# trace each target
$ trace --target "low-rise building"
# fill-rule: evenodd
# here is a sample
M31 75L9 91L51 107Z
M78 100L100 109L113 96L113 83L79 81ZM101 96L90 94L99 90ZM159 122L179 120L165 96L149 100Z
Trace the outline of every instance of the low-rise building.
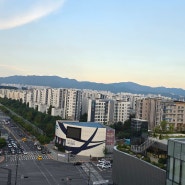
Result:
M58 120L57 122L56 120L55 138L55 142L65 149L65 153L70 153L76 155L86 156L97 157L104 157L106 147L110 148L111 144L113 150L115 140L115 136L113 131L111 131L111 128L106 128L103 124L96 122L78 122L62 121Z

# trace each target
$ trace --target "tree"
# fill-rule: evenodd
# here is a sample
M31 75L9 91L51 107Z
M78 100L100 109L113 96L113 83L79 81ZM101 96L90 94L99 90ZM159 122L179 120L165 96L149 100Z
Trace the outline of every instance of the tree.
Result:
M171 133L174 132L174 124L170 123L169 126L169 130Z
M2 148L6 146L6 140L4 138L0 138L0 148Z
M80 120L78 121L83 122L87 122L87 113L84 113L84 114L80 116Z
M52 105L50 105L47 111L47 114L51 115L52 107Z
M108 150L105 146L103 150L104 155L108 154Z
M162 132L165 132L167 127L167 123L168 124L166 120L163 120L163 122L162 120L160 124Z
M156 133L159 133L161 130L160 125L156 125L154 129L155 134Z

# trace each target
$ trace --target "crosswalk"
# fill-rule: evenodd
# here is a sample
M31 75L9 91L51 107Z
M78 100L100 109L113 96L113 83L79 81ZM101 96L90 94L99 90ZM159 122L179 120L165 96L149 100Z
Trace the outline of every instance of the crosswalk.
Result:
M104 179L100 174L95 168L94 166L96 166L92 163L83 163L83 165L81 167L88 177L90 179L91 179L92 182L104 181Z
M11 162L17 161L17 159L20 160L37 160L38 155L40 155L42 156L43 161L44 159L48 159L52 158L48 155L44 154L41 155L40 152L29 152L25 155L24 154L14 155L7 155L7 160Z

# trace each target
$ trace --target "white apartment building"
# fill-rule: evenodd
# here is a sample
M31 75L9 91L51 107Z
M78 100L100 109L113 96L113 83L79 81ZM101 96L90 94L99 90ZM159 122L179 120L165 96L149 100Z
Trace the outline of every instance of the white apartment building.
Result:
M23 101L22 102L22 103L26 103L27 102L26 97L27 99L27 92L22 90L23 91L21 91L18 93L16 94L20 94L17 96L19 96L19 100Z
M124 123L125 121L129 119L130 113L130 104L132 103L125 101L121 100L117 100L116 102L115 100L114 107L114 122L120 122Z
M33 93L33 91L32 90L28 90L26 96L26 103L32 104L30 103L35 101L32 100L34 100Z
M65 92L64 107L64 117L62 118L66 119L73 120L78 120L80 119L81 111L82 94L81 90L73 89L67 89L66 94Z
M82 89L82 113L81 111L82 115L83 115L83 114L88 112L89 100L90 99L94 99L92 100L99 99L106 99L107 97L107 95L95 90L84 89L83 91Z
M98 122L104 124L113 124L114 122L114 102L113 100L101 99L91 100L90 98L89 102L88 113L88 117L87 121L90 122Z

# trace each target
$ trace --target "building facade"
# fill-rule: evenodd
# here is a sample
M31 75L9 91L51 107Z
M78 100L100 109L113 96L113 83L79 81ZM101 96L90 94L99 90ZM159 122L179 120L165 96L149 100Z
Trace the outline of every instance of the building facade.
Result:
M108 136L107 145L109 146L114 143L115 139L115 135L111 135L110 130L100 123L94 122L70 122L62 121L58 120L57 122L56 120L55 139L56 143L60 144L65 150L68 154L69 153L76 155L88 156L97 157L104 157L104 154L106 146L106 140ZM112 145L112 149L113 147L115 145Z
M114 122L114 102L113 100L101 99L91 100L90 98L89 103L88 112L88 116L87 121L90 122L99 122L103 124L113 124Z
M114 107L114 122L120 122L124 123L125 121L129 119L130 115L130 102L122 100L117 100L116 102L115 100Z
M144 143L148 138L148 121L146 120L144 120L132 118L131 121L131 137L130 139L131 145L140 145Z
M185 139L183 138L177 138L173 139L169 139L168 142L168 159L167 170L167 174L166 185L185 185Z
M118 150L116 147L114 147L113 158L112 176L114 185L165 185L166 175L166 171L159 168L136 157L123 152Z

